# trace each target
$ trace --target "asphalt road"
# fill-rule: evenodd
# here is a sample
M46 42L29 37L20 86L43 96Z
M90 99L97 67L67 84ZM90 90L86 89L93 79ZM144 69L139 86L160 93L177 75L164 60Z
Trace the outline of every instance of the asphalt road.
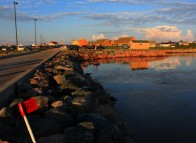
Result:
M30 69L34 67L39 63L49 58L53 55L60 51L60 48L54 48L56 49L43 50L43 51L30 54L26 55L16 56L18 57L12 57L0 60L0 88L7 82L12 79L14 78L23 72Z

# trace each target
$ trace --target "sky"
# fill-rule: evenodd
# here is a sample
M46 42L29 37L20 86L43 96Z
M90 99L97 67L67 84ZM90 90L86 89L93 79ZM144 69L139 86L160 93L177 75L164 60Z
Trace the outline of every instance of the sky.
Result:
M44 42L55 41L59 42L62 41L67 44L71 43L72 40L78 40L82 38L85 38L90 41L100 39L117 39L120 37L134 36L138 40L154 40L158 42L167 41L177 41L182 40L191 42L196 40L196 0L115 0L17 0L18 4L16 7L17 19L18 39L20 44L33 44L35 40L35 18L37 19L36 24L37 41L39 44L43 40ZM15 43L14 7L13 0L0 0L0 44L7 43Z

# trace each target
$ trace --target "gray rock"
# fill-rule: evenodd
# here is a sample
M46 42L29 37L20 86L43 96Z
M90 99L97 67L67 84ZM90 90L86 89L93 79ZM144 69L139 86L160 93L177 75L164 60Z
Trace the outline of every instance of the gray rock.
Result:
M0 123L0 137L4 140L8 141L9 142L17 142L17 140L19 137L18 131L13 127L11 126Z
M94 139L94 127L92 122L82 122L84 123L80 123L78 126L65 129L64 132L65 137L66 135L66 141L67 139L68 143L93 143Z
M50 111L45 112L45 117L52 119L53 119L58 122L62 125L63 129L71 126L74 125L75 122L71 114L70 114L65 111L64 111L60 108L56 108L52 109L48 110Z
M84 113L89 112L93 109L94 102L92 96L88 96L86 97L77 97L73 98L72 102L70 102L72 103L68 105L68 110L69 110L71 114L76 115L76 116Z
M97 113L103 115L104 117L108 117L107 116L114 113L115 112L113 108L109 105L100 105L95 108L95 113Z
M38 143L68 143L65 139L65 135L61 134L57 134L47 137L40 138L38 141Z
M53 77L54 79L57 83L57 84L61 85L62 84L65 82L66 82L66 80L65 75L61 75L59 74L57 75L56 75Z
M98 88L100 89L96 89L95 92L94 91L96 105L106 104L110 103L110 98L109 94L107 94L105 90L102 88Z
M48 97L40 96L35 96L34 99L35 97L36 101L39 111L43 111L47 109L48 109L49 105L48 106L49 98Z
M61 100L57 101L56 101L51 104L51 107L55 108L58 107L65 105L63 103L63 101L59 101Z
M87 114L83 114L79 116L77 120L79 121L77 122L92 122L94 124L95 130L95 135L96 141L94 142L98 143L109 142L107 141L111 140L114 135L114 130L112 124L105 118L101 115L97 114L89 113L85 113Z
M78 97L82 96L83 97L92 95L92 92L91 91L87 91L87 90L81 88L77 88L74 92L71 93L72 96L77 96L75 97L80 96Z
M57 121L53 119L46 118L42 118L36 117L38 118L33 117L35 118L29 118L29 123L36 138L39 138L53 135L54 134L58 134L62 132L63 130L63 129L60 123ZM27 140L29 135L28 131L27 130L26 126L23 120L22 119L17 127L18 128L20 132L22 137Z

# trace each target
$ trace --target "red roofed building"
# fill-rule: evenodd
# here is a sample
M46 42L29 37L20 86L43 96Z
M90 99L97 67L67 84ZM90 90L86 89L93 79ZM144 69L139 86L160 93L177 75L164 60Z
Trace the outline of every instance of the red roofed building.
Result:
M79 40L79 45L80 47L84 47L87 46L88 42L86 39L83 38Z

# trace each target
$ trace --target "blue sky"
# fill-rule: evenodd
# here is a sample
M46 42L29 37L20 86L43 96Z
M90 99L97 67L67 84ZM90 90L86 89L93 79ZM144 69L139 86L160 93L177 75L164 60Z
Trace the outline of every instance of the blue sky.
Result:
M34 18L37 18L37 41L41 43L41 34L43 37L45 42L52 41L64 41L65 43L69 43L75 39L85 38L89 40L104 39L102 38L115 39L125 36L133 36L137 39L142 39L161 41L166 41L170 40L172 41L185 40L192 41L196 40L196 4L195 0L140 0L82 0L17 0L18 3L17 8L17 15L18 35L19 43L24 44L30 44L34 43ZM13 0L0 0L0 43L15 43L14 13Z

